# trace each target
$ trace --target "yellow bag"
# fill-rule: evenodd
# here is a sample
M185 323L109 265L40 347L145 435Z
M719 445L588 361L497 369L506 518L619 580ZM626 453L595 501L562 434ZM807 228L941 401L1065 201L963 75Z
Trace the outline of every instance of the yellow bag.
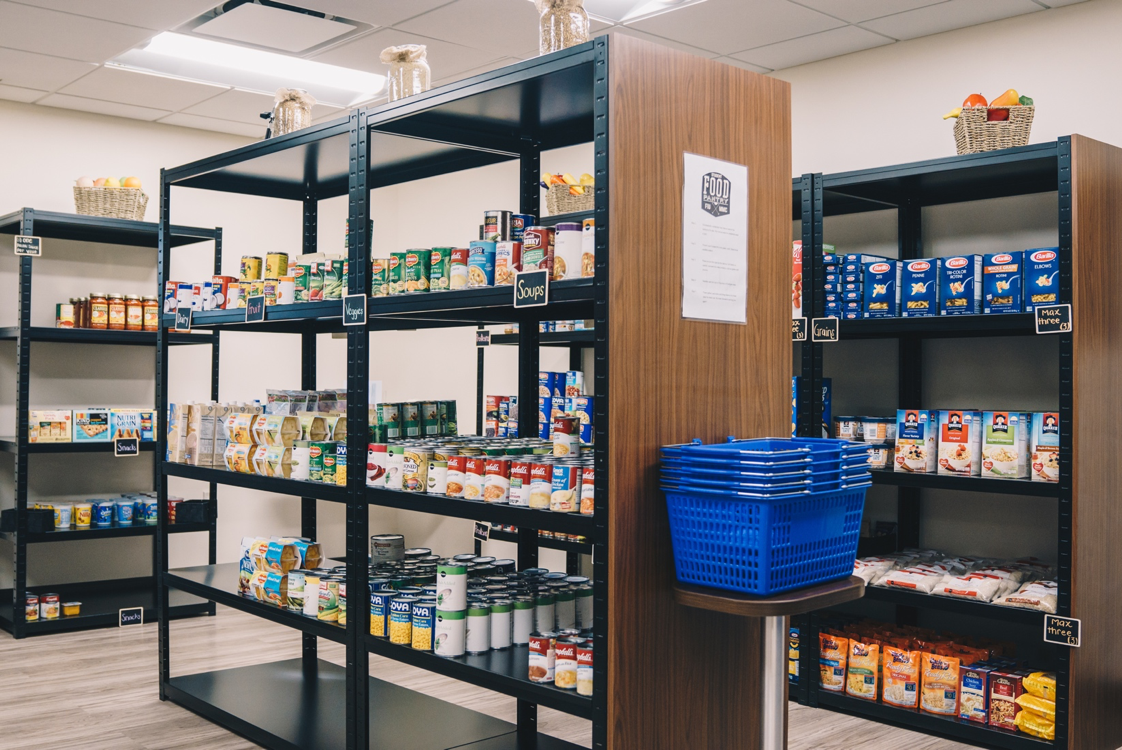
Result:
M845 677L847 661L848 639L825 633L820 633L820 687L831 692L843 692L845 688Z
M1031 695L1050 701L1055 701L1056 697L1056 681L1054 673L1042 672L1035 672L1024 678L1022 682L1024 690Z
M849 643L847 676L846 681L846 693L851 696L868 700L876 701L878 694L878 686L880 651L880 645L864 643L852 638Z
M1055 722L1055 703L1053 702L1028 693L1025 693L1016 698L1016 702L1023 709L1034 712L1051 722Z
M1055 726L1054 722L1029 710L1022 710L1014 717L1014 722L1018 729L1026 734L1050 741L1055 741Z

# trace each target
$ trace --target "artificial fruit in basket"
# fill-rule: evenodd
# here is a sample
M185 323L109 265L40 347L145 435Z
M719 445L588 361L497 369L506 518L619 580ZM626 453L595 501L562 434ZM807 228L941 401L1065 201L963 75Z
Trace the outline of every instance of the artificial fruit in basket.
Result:
M1009 117L1009 107L1018 106L1033 106L1033 100L1029 97L1020 95L1015 89L1009 89L994 100L987 103L984 97L979 94L972 94L966 98L961 107L957 107L943 116L944 120L959 117L964 109L972 107L987 107L987 121L1007 121Z

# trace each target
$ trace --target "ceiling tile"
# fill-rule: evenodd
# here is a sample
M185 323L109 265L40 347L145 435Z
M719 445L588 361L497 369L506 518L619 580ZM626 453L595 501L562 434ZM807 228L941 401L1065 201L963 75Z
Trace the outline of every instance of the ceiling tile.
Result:
M36 102L42 105L82 111L106 115L151 121L170 114L168 111L143 107L59 94L52 94Z
M219 4L219 0L13 0L19 3L160 31L175 27L209 10Z
M813 10L782 0L708 0L702 3L635 22L629 27L722 54L728 54L842 26L843 22Z
M239 123L264 126L266 121L260 118L260 114L272 110L274 103L274 97L270 95L236 89L232 89L184 109L183 113L211 118L223 119Z
M621 35L630 36L706 58L713 58L719 55L707 49L696 47L666 38L648 34L628 26L612 26L604 29L598 33L593 32L593 36L610 35Z
M853 26L847 26L738 53L733 57L775 70L782 69L893 43L893 39Z
M33 102L49 92L0 84L0 99L28 103Z
M790 0L793 2L849 22L854 23L911 10L944 2L944 0Z
M264 137L266 128L264 121L258 126L225 120L181 113L174 113L163 118L158 121L163 124L220 132L260 139Z
M226 87L217 86L111 67L102 67L81 79L61 89L60 93L115 102L175 111L185 108L221 93Z
M394 26L402 30L501 54L514 50L536 47L539 39L539 17L534 4L525 0L459 0Z
M771 72L771 69L762 67L754 64L739 60L735 58L722 56L715 58L715 61L727 64L736 67L752 71L757 73L764 74Z
M277 7L255 4L243 4L195 27L194 33L226 40L233 44L262 46L288 54L298 54L353 32L359 27L353 24L340 22L305 13L296 13Z
M384 74L387 68L380 60L380 52L387 47L408 44L423 44L427 46L427 59L431 69L433 80L443 79L472 69L505 56L502 52L489 52L459 45L394 29L384 29L358 38L353 41L329 49L314 57L316 61Z
M95 64L3 48L0 48L0 81L10 85L48 90L52 91L90 72L96 68Z
M149 30L8 2L0 2L0 46L89 62L101 63L149 39L154 34Z
M900 40L911 39L989 22L1005 18L1045 10L1031 0L988 0L981 2L974 0L948 0L940 4L889 16L863 23L863 27Z
M380 26L390 26L446 4L451 0L299 0L298 4L302 7Z
M1066 6L1086 2L1086 0L1038 0L1039 3L1048 7L1051 8Z

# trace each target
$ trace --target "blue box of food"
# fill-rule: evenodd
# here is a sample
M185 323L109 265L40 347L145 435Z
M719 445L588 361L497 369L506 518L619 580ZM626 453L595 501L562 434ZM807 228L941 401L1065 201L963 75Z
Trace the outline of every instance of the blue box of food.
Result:
M539 396L548 397L558 396L562 395L564 379L564 375L553 372L539 371ZM559 384L559 376L561 376Z
M1023 277L1024 311L1029 312L1040 306L1054 305L1059 303L1059 247L1051 247L1024 251L1024 272Z
M840 268L835 259L835 262L828 262L824 263L823 267L824 273L833 273L835 274L840 272Z
M939 272L942 264L938 258L929 260L915 260L904 263L901 275L901 317L938 316L938 304Z
M863 284L863 271L859 269L858 270L839 274L840 283L847 284L852 283Z
M861 290L857 290L853 291L845 291L840 296L841 302L845 303L856 302L860 303L863 299L863 294Z
M569 413L573 416L577 416L580 421L580 439L582 443L588 444L592 443L593 435L593 424L594 396L581 395L581 396L572 397L569 406Z
M882 261L865 264L865 288L863 313L866 318L898 317L900 313L900 291L901 265L899 261Z
M861 319L864 317L864 313L860 311L844 311L840 317L844 319L851 320Z
M938 292L940 315L976 314L981 312L981 291L982 255L967 255L944 258L939 273L939 288Z
M879 256L865 255L847 255L845 261L842 266L842 271L843 275L855 275L857 280L863 281L864 266L870 263L888 262L890 259Z
M831 294L835 294L841 292L841 284L836 282L832 282L826 281L823 285L824 292Z
M538 401L538 416L539 438L545 440L549 440L551 430L553 411L553 396L539 396Z
M855 292L859 295L863 290L863 282L858 281L856 282L844 282L841 286L841 292L846 293Z
M987 254L983 256L983 313L1017 313L1023 311L1023 289L1022 285L1023 263L1023 252L1018 251L1011 253Z
M841 274L828 272L824 274L824 283L841 283Z

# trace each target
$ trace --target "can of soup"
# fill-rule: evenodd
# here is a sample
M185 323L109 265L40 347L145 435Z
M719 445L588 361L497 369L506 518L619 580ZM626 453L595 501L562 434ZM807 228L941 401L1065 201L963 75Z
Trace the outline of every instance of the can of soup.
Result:
M533 226L526 229L524 233L521 259L523 271L536 270L553 270L555 234L553 227Z
M447 469L446 494L451 497L464 497L465 483L466 479L465 474L468 456L460 454L448 455Z
M491 645L490 632L490 605L482 602L475 602L468 605L466 621L466 628L465 649L467 653L484 653L490 650Z
M387 467L385 485L387 489L400 490L403 488L404 457L404 445L389 445L387 452Z
M527 214L512 214L510 228L510 240L516 242L522 242L525 231L528 227L534 226L537 220L535 216Z
M486 502L504 504L509 502L510 470L510 460L503 457L488 457L485 461L484 472L485 470L483 498Z
M595 471L594 466L585 464L582 468L582 472L580 492L580 513L583 515L594 515Z
M580 424L579 417L565 415L553 417L553 455L562 456L579 455L580 449L579 437L580 431Z
M432 456L431 449L419 447L407 447L403 453L402 490L413 492L425 492L427 488L427 482L428 466Z
M485 459L481 456L467 456L465 464L465 479L463 496L465 499L476 500L482 499L484 487Z
M487 241L494 242L507 241L511 240L511 226L512 212L505 210L492 210L484 212L484 234L483 239Z
M566 637L557 639L555 650L555 676L554 683L557 688L575 690L577 686L577 648L583 644L583 640L575 637Z
M510 476L509 499L511 505L528 506L530 501L531 483L531 462L527 456L512 458L510 466Z
M49 620L58 619L61 613L60 608L60 596L56 593L46 593L39 596L40 620Z
M540 460L531 463L529 507L539 509L548 509L550 505L550 498L551 494L553 462Z
M427 494L445 495L447 490L448 462L433 459L429 463L427 480Z
M454 657L463 656L465 652L466 628L466 611L462 609L458 610L444 610L438 609L435 614L434 635L434 653L439 656L448 657Z
M593 696L593 644L589 641L585 641L577 646L576 655L576 693L583 696Z
M529 660L528 679L533 682L542 683L552 683L554 679L556 654L555 650L556 640L556 633L551 630L545 630L532 633L529 639Z
M33 594L27 594L25 601L25 621L30 622L37 621L39 617L40 600L38 595Z

